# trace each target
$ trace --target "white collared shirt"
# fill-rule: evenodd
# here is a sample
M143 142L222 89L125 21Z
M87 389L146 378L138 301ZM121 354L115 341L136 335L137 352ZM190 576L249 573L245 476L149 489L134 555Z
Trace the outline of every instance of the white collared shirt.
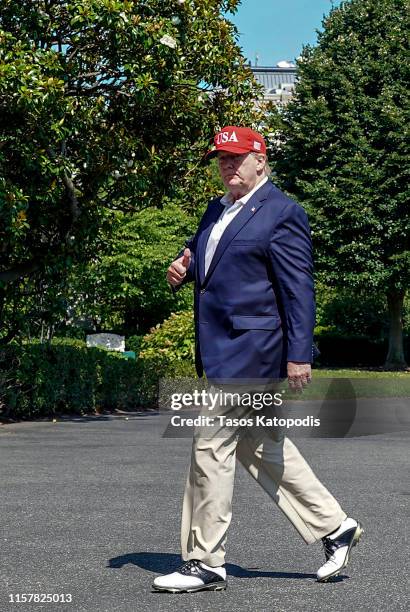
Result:
M213 227L207 242L205 256L205 274L207 274L209 267L223 233L229 224L258 189L268 181L268 177L267 176L259 182L250 192L234 202L232 194L229 192L224 195L221 199L221 204L224 204L224 209Z

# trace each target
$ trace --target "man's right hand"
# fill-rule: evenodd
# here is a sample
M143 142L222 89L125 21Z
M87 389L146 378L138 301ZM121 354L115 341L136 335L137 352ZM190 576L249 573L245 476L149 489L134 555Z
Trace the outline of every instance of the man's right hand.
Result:
M174 287L178 286L182 282L186 275L188 269L191 262L191 253L189 248L185 248L183 255L179 258L173 261L167 271L166 277L168 282Z

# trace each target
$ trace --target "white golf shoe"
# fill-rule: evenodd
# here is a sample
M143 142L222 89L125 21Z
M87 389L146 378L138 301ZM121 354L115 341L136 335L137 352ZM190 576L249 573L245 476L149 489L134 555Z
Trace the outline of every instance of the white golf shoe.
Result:
M198 560L189 560L176 571L166 575L155 578L152 587L154 591L158 591L175 593L186 592L192 592L206 590L225 590L227 586L226 571L223 566L216 568L210 568Z
M346 567L348 563L351 550L359 541L364 531L359 522L349 517L344 520L339 528L332 533L322 538L323 545L325 553L326 561L319 569L317 573L317 580L320 582L325 582L330 578L338 575L342 569Z

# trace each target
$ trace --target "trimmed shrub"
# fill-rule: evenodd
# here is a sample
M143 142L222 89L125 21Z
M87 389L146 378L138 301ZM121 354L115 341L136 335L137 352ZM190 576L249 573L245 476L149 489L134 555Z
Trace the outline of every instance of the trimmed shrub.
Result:
M178 363L187 363L194 364L195 348L194 316L192 310L188 310L173 314L161 324L156 325L143 339L140 348L140 358L148 362L164 365L168 368L178 367Z
M364 366L377 367L383 365L387 354L388 344L387 339L383 339L377 340L364 335L355 335L341 334L340 332L325 328L316 328L315 333L315 338L321 354L317 360L316 365L320 366L341 367L359 367ZM410 336L404 338L405 354L410 355Z
M186 377L195 377L194 359L195 345L193 315L192 311L185 311L174 314L162 324L155 327L142 339L139 357L143 377L142 386L152 402L156 396L153 390L161 377L167 378ZM335 367L344 366L355 367L366 366L375 367L383 365L387 352L387 339L376 339L366 335L341 333L330 326L320 326L315 329L315 338L321 353L315 365ZM405 336L405 353L410 356L410 337Z
M158 395L158 383L161 378L197 377L194 363L195 351L194 316L192 310L170 314L172 315L162 323L151 329L149 333L143 337L140 347L139 361L141 376L141 387L144 392L143 403L157 403Z
M47 416L66 412L80 414L107 409L129 409L140 405L140 375L139 368L135 361L126 359L118 353L99 348L87 348L83 341L72 339L56 339L50 344L45 344L35 341L21 345L11 345L3 349L0 361L0 408L4 416L29 418Z
M126 337L126 350L129 351L134 351L137 358L138 358L140 352L142 340L143 340L143 336L137 335L131 335L133 336Z

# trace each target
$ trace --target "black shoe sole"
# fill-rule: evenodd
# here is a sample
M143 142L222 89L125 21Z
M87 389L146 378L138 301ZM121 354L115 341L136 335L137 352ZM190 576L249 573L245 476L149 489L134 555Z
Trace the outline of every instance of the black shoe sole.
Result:
M353 537L349 545L343 565L334 572L323 578L317 580L317 582L325 583L330 579L340 574L341 571L348 565L350 553L351 549L359 542L364 532L364 530L359 521Z
M152 587L153 591L159 592L180 593L189 593L207 590L214 591L221 591L226 590L227 586L227 581L218 581L218 582L206 584L195 587L181 589L169 587L160 587L153 584Z

